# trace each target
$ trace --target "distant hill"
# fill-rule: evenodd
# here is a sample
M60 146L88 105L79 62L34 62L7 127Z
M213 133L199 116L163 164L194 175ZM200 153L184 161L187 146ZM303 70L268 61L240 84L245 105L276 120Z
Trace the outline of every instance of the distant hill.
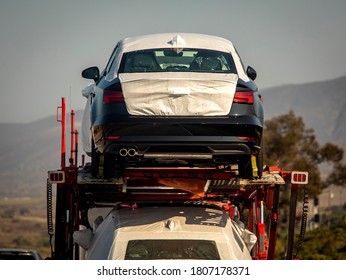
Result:
M285 85L262 90L261 92L264 100L265 112L265 118L269 119L275 116L287 113L291 110L295 112L296 116L301 116L303 119L307 128L313 128L318 141L321 143L330 142L334 143L345 149L346 147L346 83L346 76L337 79L319 82L293 85Z
M26 124L16 124L0 123L0 129L2 132L0 136L0 197L36 197L45 195L47 171L52 170L56 170L60 168L60 153L61 127L54 117L50 117ZM80 128L81 112L76 112L76 128ZM67 125L67 138L69 134L71 126ZM68 138L67 139L67 145L68 153L70 143Z
M0 142L0 197L29 197L45 196L47 171L60 169L60 124L56 122L55 117L49 117L27 124L16 124L0 123ZM333 142L346 150L346 77L342 77L334 80L294 85L286 85L260 90L264 100L265 112L265 118L269 119L275 116L287 113L289 110L293 110L297 116L303 117L306 127L314 129L318 140L322 144L326 142ZM80 130L82 112L78 111L76 115L76 128ZM67 147L69 152L69 137L67 140ZM70 130L68 126L67 132L68 138Z

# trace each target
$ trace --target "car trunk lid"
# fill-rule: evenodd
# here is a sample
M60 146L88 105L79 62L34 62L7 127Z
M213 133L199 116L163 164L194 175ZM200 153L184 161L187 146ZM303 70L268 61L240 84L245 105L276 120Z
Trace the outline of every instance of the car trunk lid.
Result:
M225 116L230 112L236 88L238 77L236 74L226 73L201 73L172 72L168 73L125 73L119 74L122 89L127 108L130 115L145 116Z

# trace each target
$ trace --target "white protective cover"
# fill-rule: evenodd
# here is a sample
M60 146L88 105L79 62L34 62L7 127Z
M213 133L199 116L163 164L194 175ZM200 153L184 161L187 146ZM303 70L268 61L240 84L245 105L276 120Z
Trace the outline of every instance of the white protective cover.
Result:
M249 79L245 72L240 58L231 41L227 40L227 39L215 36L203 34L187 33L164 33L160 34L152 34L128 38L122 40L118 42L114 55L115 57L115 62L107 73L106 80L111 81L117 77L120 64L123 53L139 50L162 48L170 48L175 49L178 51L185 48L193 48L211 50L215 50L229 53L232 55L238 74L239 78L245 81L249 81Z
M129 115L160 116L224 116L229 114L235 92L238 76L235 74L211 73L187 73L171 72L169 73L162 72L158 73L127 73L119 74L119 78L122 86L123 93Z
M250 260L251 258L249 251L254 244L245 243L243 237L249 240L253 243L256 239L255 235L248 231L241 229L235 222L231 221L226 213L220 210L200 207L147 207L145 208L113 210L99 226L95 232L91 245L85 255L87 259L113 259L120 260L124 259L128 241L142 239L177 239L210 240L215 241L221 260ZM171 228L167 227L168 219L175 225Z
M166 81L166 86L158 73L141 73L146 74L146 78L140 79L140 73L136 74L132 73L131 77L122 73L121 79L127 106L130 114L137 115L172 115L221 116L227 114L231 105L228 101L225 105L221 101L227 99L233 99L235 89L236 79L235 75L231 74L220 74L194 73L197 75L184 74L185 79L178 73L169 73L169 75L162 73L165 77ZM115 60L107 74L105 80L111 81L118 77L118 71L123 53L139 50L161 48L174 48L178 50L185 48L196 48L226 52L232 55L238 73L238 77L245 81L250 81L245 72L240 59L231 41L220 37L202 34L184 33L164 33L162 34L152 34L129 38L124 39L118 42L114 54ZM82 139L84 151L91 156L90 111L91 94L89 94L94 85L89 85L82 92L83 96L89 96L83 116ZM205 93L212 94L212 99L207 108L205 107L207 99L201 98ZM145 86L150 84L150 91L154 90L159 91L157 95L148 94L149 90ZM200 81L204 74L205 81ZM213 87L209 90L207 86ZM196 85L196 81L201 82ZM215 88L215 83L219 84Z
M90 114L92 98L92 95L94 92L95 83L91 83L88 85L81 91L83 96L87 99L83 113L82 126L82 139L83 149L85 153L90 157L92 152L91 147L91 127Z

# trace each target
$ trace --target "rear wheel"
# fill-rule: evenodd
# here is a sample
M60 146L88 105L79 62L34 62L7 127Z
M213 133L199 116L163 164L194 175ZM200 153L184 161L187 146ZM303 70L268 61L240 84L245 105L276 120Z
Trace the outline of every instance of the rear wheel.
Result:
M258 171L257 172L259 178L261 178L263 173L263 145L261 142L261 147L259 152L257 156L256 157L256 163Z
M114 156L108 154L104 154L103 167L103 178L107 178L106 179L114 177L115 173L116 166L115 165L115 160Z
M92 176L96 178L99 177L99 173L100 159L100 154L98 154L95 148L94 142L92 138L91 148L92 150L91 162Z
M253 172L251 160L251 157L243 157L245 158L241 158L238 163L238 167L239 177L243 179L253 179Z
M92 157L91 164L92 176L95 178L102 178L106 179L114 177L119 177L122 175L121 172L121 166L120 164L116 164L114 156L109 154L101 154L97 152L95 148L94 142L92 139Z

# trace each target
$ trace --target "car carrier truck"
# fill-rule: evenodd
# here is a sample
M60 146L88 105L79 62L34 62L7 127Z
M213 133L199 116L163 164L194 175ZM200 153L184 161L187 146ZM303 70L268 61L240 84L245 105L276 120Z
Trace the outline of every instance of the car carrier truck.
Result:
M285 171L275 166L265 167L261 178L251 180L241 178L236 168L225 169L205 167L126 167L120 176L104 179L92 177L90 164L84 162L78 163L78 131L74 127L74 110L71 111L71 150L69 160L66 163L66 112L65 97L57 111L57 119L61 124L61 164L60 169L48 172L47 187L47 220L51 246L51 259L71 260L76 259L239 259L270 260L275 259L275 250L279 218L279 197L283 189L291 188L286 259L295 259L295 230L298 187L306 188L309 173L300 171ZM304 234L306 220L307 200L304 196L301 238Z

